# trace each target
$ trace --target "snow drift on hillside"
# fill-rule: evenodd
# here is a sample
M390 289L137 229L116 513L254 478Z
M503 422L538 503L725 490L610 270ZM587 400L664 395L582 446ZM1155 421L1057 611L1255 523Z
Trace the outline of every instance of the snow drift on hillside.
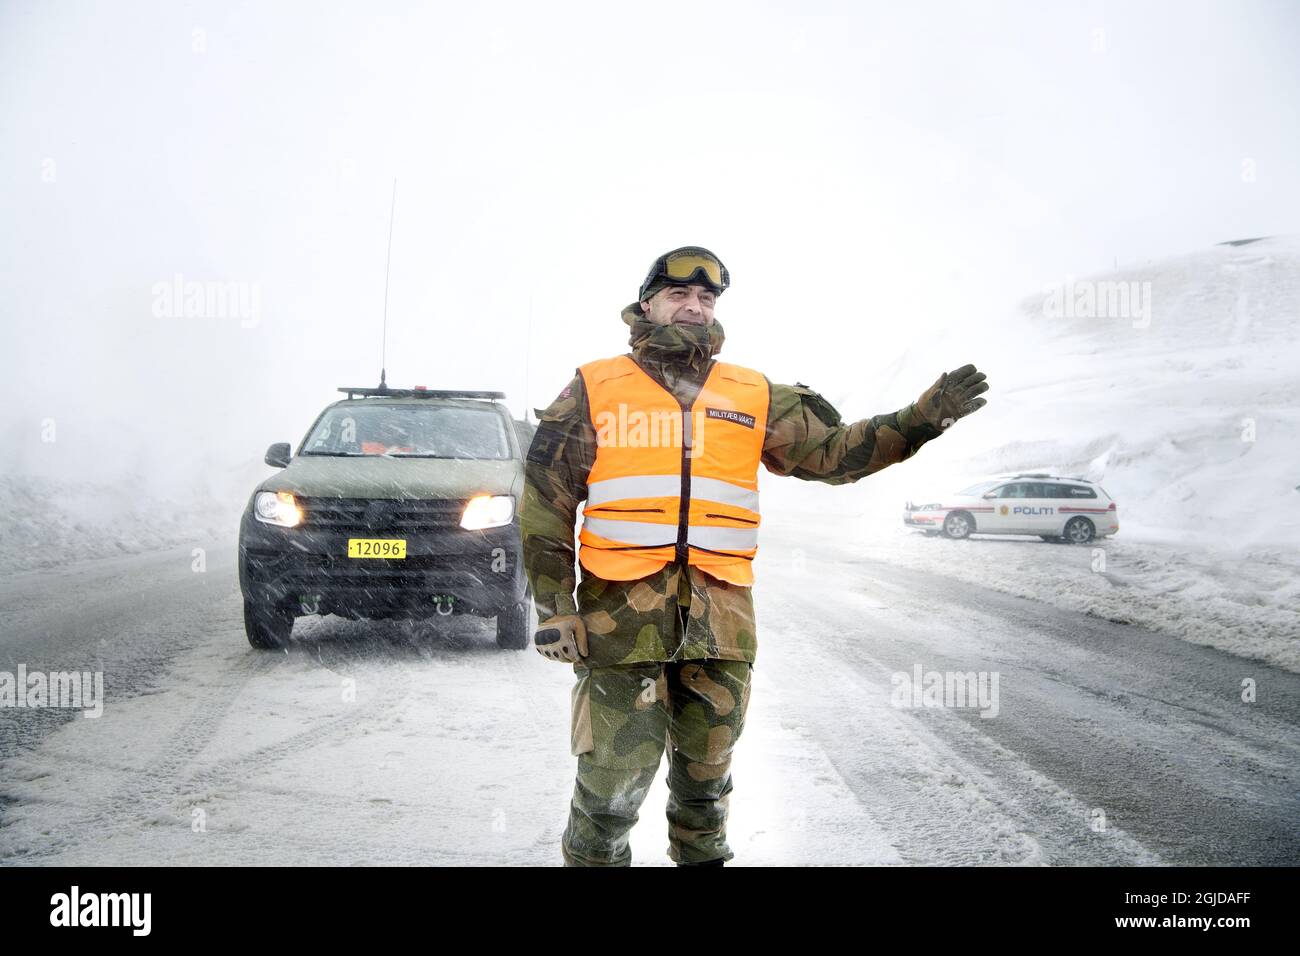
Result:
M1173 544L1227 540L1242 548L1300 542L1300 266L1300 238L1285 237L1227 246L1090 279L1089 283L1118 282L1149 292L1150 315L1051 318L1044 314L1045 295L1027 301L1021 308L1024 330L1037 345L1038 360L1024 362L1014 380L1004 383L993 419L1002 440L968 461L970 471L999 472L1035 466L1099 480L1120 503L1124 527Z

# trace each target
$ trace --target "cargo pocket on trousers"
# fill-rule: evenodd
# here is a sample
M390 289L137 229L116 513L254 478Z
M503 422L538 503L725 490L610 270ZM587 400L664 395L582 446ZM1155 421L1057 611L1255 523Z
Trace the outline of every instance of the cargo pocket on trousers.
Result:
M571 692L572 713L571 724L571 754L577 756L591 752L594 748L591 718L590 697L590 669L579 666L574 668L578 675L578 679Z

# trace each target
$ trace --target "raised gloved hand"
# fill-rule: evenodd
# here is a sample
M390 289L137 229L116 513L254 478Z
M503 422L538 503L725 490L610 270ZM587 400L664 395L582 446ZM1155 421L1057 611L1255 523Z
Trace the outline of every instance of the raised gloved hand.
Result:
M916 406L920 414L931 424L939 428L947 428L958 419L977 410L986 404L987 400L978 396L989 389L985 374L978 371L972 363L944 374L917 400Z
M535 649L547 659L570 663L578 663L588 655L586 627L579 615L561 615L549 619L541 623L534 636Z

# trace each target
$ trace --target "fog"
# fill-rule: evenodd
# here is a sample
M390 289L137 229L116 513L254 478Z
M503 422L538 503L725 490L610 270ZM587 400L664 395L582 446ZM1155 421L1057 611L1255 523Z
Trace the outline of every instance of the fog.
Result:
M515 412L547 404L579 363L624 351L627 331L618 319L655 255L680 244L704 244L722 256L734 277L716 312L729 337L722 357L833 393L864 394L903 349L956 340L1015 348L1016 301L1051 282L1249 236L1296 232L1300 214L1300 9L1291 3L993 4L779 3L543 4L3 3L0 7L0 303L4 471L19 480L139 482L146 491L238 487L245 496L268 443L298 440L338 385L374 385L380 370L390 204L396 180L385 357L389 384L504 389ZM892 410L914 399L934 376L880 393L878 407L841 408L847 419ZM234 293L233 305L206 299L197 314L167 296L189 282ZM935 347L933 374L980 357Z

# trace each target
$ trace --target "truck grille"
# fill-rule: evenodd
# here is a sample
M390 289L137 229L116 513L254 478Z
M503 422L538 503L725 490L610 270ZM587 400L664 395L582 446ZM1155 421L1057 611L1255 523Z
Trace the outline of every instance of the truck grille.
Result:
M299 500L303 516L303 527L315 530L352 534L411 534L458 527L466 502L460 499L378 499L304 498Z

